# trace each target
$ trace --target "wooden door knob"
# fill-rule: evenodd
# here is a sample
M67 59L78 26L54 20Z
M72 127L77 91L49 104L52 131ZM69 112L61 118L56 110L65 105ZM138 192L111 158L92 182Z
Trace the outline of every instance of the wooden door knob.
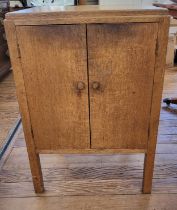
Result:
M100 83L96 81L95 80L92 84L92 88L95 90L98 90L100 87Z
M77 90L84 90L85 88L85 83L81 81L80 81L78 82L77 83Z

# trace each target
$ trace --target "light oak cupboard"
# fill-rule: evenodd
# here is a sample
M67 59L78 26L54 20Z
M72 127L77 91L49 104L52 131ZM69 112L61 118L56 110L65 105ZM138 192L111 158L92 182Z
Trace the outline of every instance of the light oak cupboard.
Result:
M79 6L77 7L53 7L35 8L6 14L5 24L11 59L13 67L21 113L35 191L40 192L44 191L39 154L45 153L145 153L143 193L151 193L152 178L161 99L167 42L168 38L169 17L166 10L157 8L128 8L92 6Z

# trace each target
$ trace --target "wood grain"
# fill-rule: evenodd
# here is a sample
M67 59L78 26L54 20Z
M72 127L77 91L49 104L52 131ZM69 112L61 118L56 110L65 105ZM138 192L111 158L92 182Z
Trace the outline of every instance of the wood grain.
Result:
M44 156L41 161L43 166L44 182L53 181L59 181L90 180L103 180L132 179L132 181L135 179L143 179L143 155L117 155L111 156L101 155L97 156L89 155L80 155L76 157L76 155L70 155L62 157L62 156L57 155L50 157ZM20 158L20 154L12 154L10 159L1 171L0 176L1 183L9 183L28 182L32 181L29 167L26 166L27 160L26 154L22 153L22 148L21 151L23 159L23 162ZM170 151L166 154L161 153L157 153L156 157L154 175L154 184L158 179L167 180L172 178L175 179L176 177L175 158L177 158L177 152L169 155ZM13 160L12 158L17 158L19 164L20 165L16 164L12 166Z
M141 194L141 190L142 180L140 179L131 179L97 180L92 180L86 179L88 180L60 181L49 181L45 182L46 189L45 193L40 194L41 197L60 196L79 196L100 195L104 196L115 195L122 195ZM37 196L34 191L32 182L21 182L17 183L1 183L0 188L1 198L5 198L7 197L11 198L18 197L24 198L25 197L32 197ZM154 183L153 182L153 187L152 192L155 194L163 194L169 192L172 194L176 194L177 190L176 191L177 180L176 178L172 179L156 179Z
M60 181L51 181L45 182L46 192L39 195L46 197L47 196L78 196L82 195L86 196L91 195L102 195L123 194L140 194L141 190L142 180L138 179L131 180L124 180L118 179L116 180L106 180L106 182L103 180L90 180ZM2 198L9 197L28 197L35 196L35 192L34 192L32 183L30 182L18 182L20 183L15 183L11 184L7 183L1 183L0 188L1 196ZM14 192L13 188L14 189L18 189L18 191Z
M10 21L4 21L6 34L8 40L8 44L9 48L11 61L13 69L16 87L16 91L19 104L24 130L25 138L27 145L28 151L31 170L34 186L36 192L43 192L44 190L43 184L43 180L40 162L39 156L35 151L35 145L33 137L31 130L31 125L29 113L28 108L28 104L26 96L25 88L22 70L19 52L16 34L16 29L14 23Z
M149 133L148 150L145 157L144 169L143 192L146 193L150 193L151 191L153 173L154 163L155 153L157 138L158 129L160 112L160 108L162 93L164 77L165 63L166 52L167 48L168 36L170 20L169 18L164 18L164 19L159 25L158 34L157 45L156 56L155 71L153 83L152 98L152 107L150 113L149 129Z
M77 149L83 149L90 148L90 143L88 103L88 86L87 77L86 30L84 25L62 25L58 26L34 27L25 26L17 28L17 34L19 46L20 47L23 72L31 121L36 148L38 150ZM80 91L77 87L79 81L84 84L84 89ZM46 49L43 51L40 49Z
M15 85L14 83L13 76L12 74L8 74L0 83L0 151L4 145L6 141L6 139L10 130L13 126L18 118L19 112L18 107L18 103L16 97Z
M129 24L100 24L88 25L88 51L89 73L90 94L91 126L91 135L92 139L91 144L92 148L110 148L133 149L146 149L147 147L149 122L149 116L151 105L151 98L154 73L155 53L158 25L146 23L140 24L133 23ZM100 83L100 87L97 91L92 88L94 80Z
M0 172L0 204L2 210L20 209L29 210L46 210L48 209L55 210L59 209L64 210L77 209L81 210L96 209L104 210L109 209L125 209L150 210L155 209L160 210L164 209L169 210L176 210L177 200L177 187L176 168L177 152L171 153L167 146L174 147L177 143L177 135L173 132L177 119L177 115L173 112L175 119L168 121L170 110L163 110L164 114L160 116L160 127L164 129L159 129L157 151L155 163L153 182L153 189L151 195L144 195L140 194L140 190L143 176L143 167L144 155L135 154L133 155L57 155L41 155L41 162L43 169L44 179L46 187L46 195L42 194L38 195L34 194L32 184L27 152L25 147L23 132L21 131L17 137L16 144L11 153L3 168ZM167 89L171 92L176 92L177 75L175 70L165 72L164 94ZM132 183L138 183L136 196L131 186ZM82 187L82 183L84 191L87 184L87 192L83 191L85 196L81 195L80 187ZM172 125L172 134L165 135L166 128L170 134L170 122ZM125 180L129 179L130 186L127 184L125 190ZM99 195L95 186L100 187ZM122 195L118 195L120 187ZM130 191L135 195L127 195ZM112 188L112 193L110 189L107 192L108 187ZM159 151L163 148L163 152Z
M159 210L165 209L166 210L176 210L177 201L176 200L176 195L152 195L154 196L146 195L120 195L102 196L96 195L98 196L80 196L50 197L45 198L41 197L21 198L11 198L10 203L8 198L0 199L0 203L2 210L7 210L17 208L17 209L21 208L25 210L49 210L47 209L56 210L67 210L71 209L84 210L92 209L105 210L130 210L130 208L133 210L150 210L154 209Z
M71 18L65 17L61 17L61 18L57 16L56 18L52 19L43 19L45 18L44 16L41 20L41 17L36 17L32 19L15 19L15 25L27 25L31 26L34 25L38 25L63 24L82 24L107 23L111 23L109 24L116 23L126 23L130 22L130 23L134 22L141 23L143 22L152 23L160 22L162 18L162 16L155 15L149 16L151 15L143 16L100 16L102 17L96 16L94 17L92 13L92 16L88 17L84 15L80 17L80 14L77 18L77 16L75 16Z
M50 7L40 7L27 9L9 13L6 14L6 19L21 19L28 18L32 20L32 19L37 18L46 18L55 19L58 17L62 18L63 17L71 18L73 16L81 18L85 16L89 17L108 16L106 17L113 16L130 16L130 15L134 16L155 15L167 15L169 10L155 7L144 7L143 5L135 7L129 6L122 6L122 7L114 5L115 6L106 6L86 5L84 6L70 6L62 7L58 6Z
M148 153L145 162L145 171L144 192L150 192L154 158L159 111L160 95L163 79L162 69L165 52L168 24L163 24L169 20L166 11L153 8L146 9L142 8L119 8L85 7L81 8L77 7L36 8L8 14L5 22L7 37L10 45L10 52L14 69L21 109L27 146L29 155L34 184L36 192L43 192L43 185L39 157L39 153L81 153L83 148L85 153L98 152L139 152ZM159 27L165 30L164 34L160 36ZM105 23L103 24L88 24L87 27L84 23ZM154 103L156 95L158 103ZM73 21L78 22L75 26ZM161 53L159 49L163 49Z
M98 154L115 154L117 153L124 154L133 153L131 154L140 153L145 153L148 151L144 149L79 149L81 150L77 149L61 149L59 150L36 150L37 153L42 154L95 154L93 153Z
M74 6L60 7L54 6L56 7L49 7L33 8L10 13L6 14L6 19L14 21L16 25L38 25L61 24L77 24L86 23L84 24L93 23L103 23L138 22L159 22L163 16L168 14L168 10L155 7L142 7L144 6L135 7L105 6L86 5L84 6Z

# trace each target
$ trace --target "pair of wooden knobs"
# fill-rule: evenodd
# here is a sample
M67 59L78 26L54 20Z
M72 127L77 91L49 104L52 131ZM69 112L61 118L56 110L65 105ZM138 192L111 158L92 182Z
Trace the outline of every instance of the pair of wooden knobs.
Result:
M80 90L84 90L85 88L85 83L81 81L80 80L77 84L77 89ZM92 83L92 89L97 90L100 88L100 83L96 81L95 81L93 82Z

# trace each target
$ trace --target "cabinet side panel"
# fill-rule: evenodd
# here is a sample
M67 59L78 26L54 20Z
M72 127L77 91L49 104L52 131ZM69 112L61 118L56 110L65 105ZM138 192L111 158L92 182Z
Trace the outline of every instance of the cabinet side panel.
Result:
M26 95L26 93L23 76L21 64L20 55L18 49L18 45L16 35L16 29L14 23L11 21L5 21L5 28L9 49L10 53L10 57L12 65L13 71L16 87L16 91L20 110L22 119L24 133L25 135L25 140L27 145L27 149L29 157L30 166L33 180L34 186L36 192L41 192L44 190L43 185L43 181L41 168L39 156L36 151L36 149L33 137L31 131L31 124Z
M154 72L156 43L157 39L158 23L126 23L124 24L102 24L88 25L88 44L90 97L91 121L92 148L108 148L131 149L147 149L149 123L151 103ZM96 80L100 85L98 89L94 89L93 84Z
M18 43L20 48L22 63L24 77L28 103L35 142L37 149L45 150L72 149L90 148L89 116L88 109L88 92L87 69L86 31L85 25L52 25L50 26L19 26L17 31ZM78 82L82 82L80 84L82 90L78 90Z
M150 193L151 191L153 173L154 163L155 154L157 138L159 121L160 112L161 104L162 93L164 77L164 73L166 61L166 55L168 39L168 34L170 22L170 18L168 17L164 17L166 18L162 18L162 20L159 24L158 36L157 45L156 57L155 70L154 80L153 87L152 104L150 117L149 132L149 136L147 152L146 157L145 155L144 173L143 192L146 193Z

